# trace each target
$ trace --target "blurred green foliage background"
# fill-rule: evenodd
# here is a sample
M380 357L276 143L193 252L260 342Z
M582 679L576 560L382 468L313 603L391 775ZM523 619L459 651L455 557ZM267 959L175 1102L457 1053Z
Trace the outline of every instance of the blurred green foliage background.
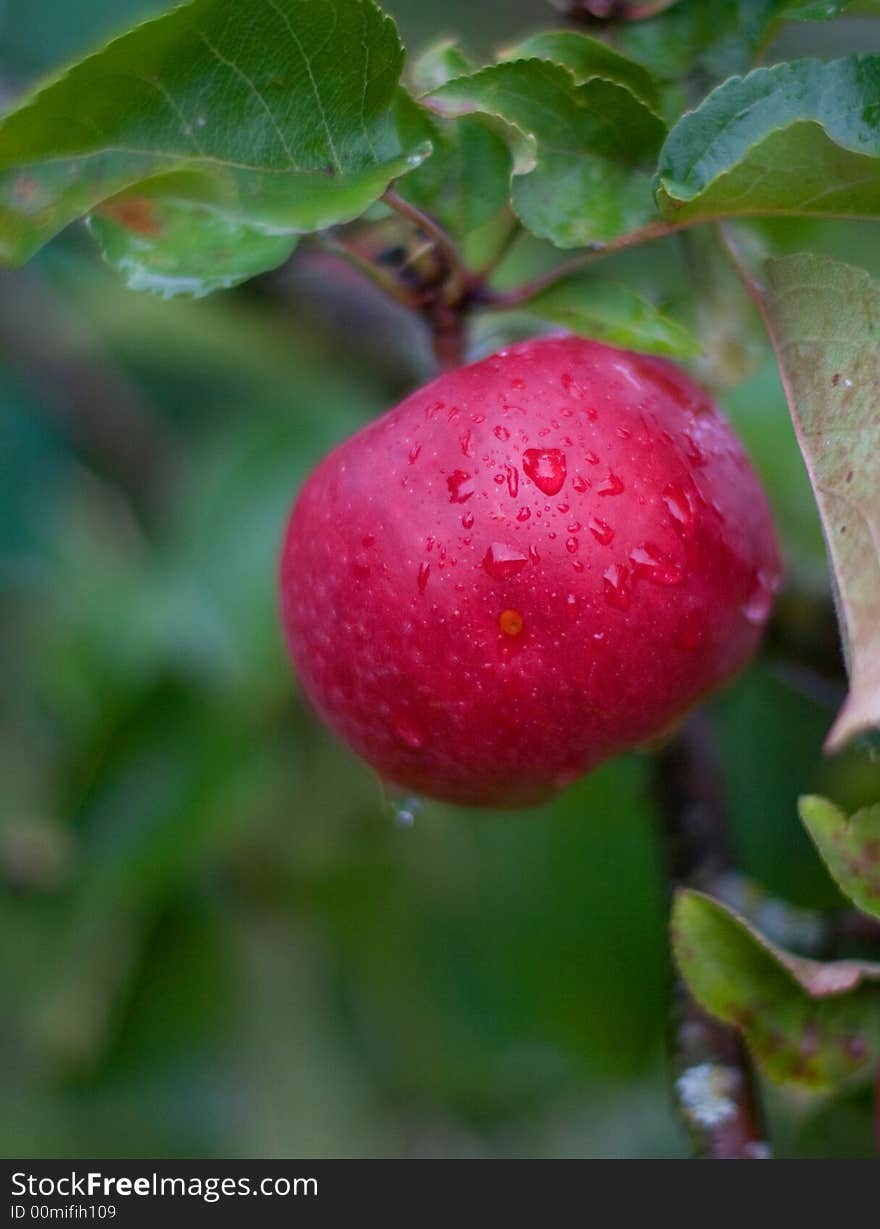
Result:
M284 655L275 610L275 562L286 513L303 476L322 453L428 373L427 349L417 330L347 273L308 257L241 290L203 301L166 303L129 293L104 269L81 227L72 230L27 268L0 278L0 1146L3 1156L679 1156L688 1146L670 1108L663 1059L671 975L665 934L667 902L645 756L612 762L543 811L512 817L427 805L411 830L397 826L372 775L334 742L301 704ZM795 819L797 793L823 791L849 807L880 798L880 770L855 753L827 762L819 754L839 687L791 664L780 645L816 635L814 608L827 602L827 579L816 517L772 362L758 341L747 378L726 400L772 491L789 556L790 590L762 659L713 705L740 867L766 889L800 905L826 910L840 903ZM8 98L39 74L159 5L142 0L4 0L0 5L0 85ZM480 6L463 0L389 2L409 44L458 30L479 50L549 18L540 0ZM868 1151L867 1100L858 1092L835 1104L771 1097L782 1151L802 1155ZM867 227L812 225L775 234L781 247L809 243L880 270L880 246ZM673 255L620 257L622 275L678 285L683 275ZM702 323L725 355L743 341L730 333L723 287Z

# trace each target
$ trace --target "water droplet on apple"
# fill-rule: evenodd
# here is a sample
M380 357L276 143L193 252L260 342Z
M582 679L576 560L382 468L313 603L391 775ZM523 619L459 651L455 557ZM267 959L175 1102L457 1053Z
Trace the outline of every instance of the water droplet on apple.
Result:
M528 559L526 555L503 543L493 543L489 547L483 560L483 566L486 572L495 580L504 581L516 576L526 566Z
M390 799L389 804L394 818L399 827L410 828L414 826L417 816L423 805L422 799L413 795L409 795L396 799Z
M756 626L760 626L764 624L769 616L773 601L773 588L766 575L763 571L759 570L755 578L747 600L741 607L741 612L747 621Z
M628 609L630 604L630 580L629 571L626 566L615 563L603 572L604 596L606 602L617 609L624 611Z
M647 542L633 549L629 557L636 575L648 579L654 583L667 586L680 583L684 576L684 567L671 556L661 550L653 543Z
M600 545L609 545L612 541L614 537L614 530L607 522L597 516L593 516L589 523L589 529L594 538L598 541Z
M597 487L597 493L601 496L617 496L624 492L625 488L623 482L613 471L609 470L607 478Z
M525 474L544 494L552 496L561 490L566 478L566 456L560 449L537 449L533 448L523 451L523 469Z
M463 503L470 499L474 494L473 490L464 490L465 485L471 481L471 475L464 471L457 469L447 477L447 484L450 494L450 502L455 503Z
M704 454L691 434L684 432L682 434L687 446L685 453L687 460L695 467L700 467L704 465L706 459Z
M419 567L417 577L417 584L419 592L424 595L430 574L431 566L429 562L422 562Z
M663 491L663 502L677 531L683 536L693 528L694 520L694 513L687 495L683 488L675 484L668 484Z

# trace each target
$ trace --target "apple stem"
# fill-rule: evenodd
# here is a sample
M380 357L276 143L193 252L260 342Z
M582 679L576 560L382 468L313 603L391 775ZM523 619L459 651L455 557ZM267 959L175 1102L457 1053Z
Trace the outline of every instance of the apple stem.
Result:
M466 335L465 322L470 305L483 297L483 279L468 268L454 240L436 219L390 189L381 197L385 203L424 235L439 264L439 268L423 287L418 305L432 333L434 351L440 373L454 369L466 362Z
M398 214L418 228L430 240L448 268L450 276L468 285L473 281L473 276L467 267L455 242L442 225L429 214L410 203L390 188L381 199Z
M472 308L490 311L512 310L525 305L561 281L613 253L662 238L695 224L691 219L680 223L653 222L603 245L595 245L509 291L496 291L487 283L521 233L521 225L514 216L493 259L482 270L472 271L467 265L456 242L439 221L389 188L380 199L423 237L418 248L397 273L391 272L353 243L327 231L319 239L321 245L352 264L402 306L420 312L431 331L439 370L445 372L466 362L466 319Z
M466 332L463 312L454 308L446 308L439 303L425 313L428 322L432 332L434 352L439 372L452 371L466 362Z

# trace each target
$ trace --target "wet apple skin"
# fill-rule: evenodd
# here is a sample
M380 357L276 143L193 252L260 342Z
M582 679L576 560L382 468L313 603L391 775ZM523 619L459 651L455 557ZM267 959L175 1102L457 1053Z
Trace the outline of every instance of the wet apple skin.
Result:
M544 801L609 756L653 738L747 661L757 645L780 579L780 557L767 501L742 446L706 393L672 362L574 338L546 338L521 344L432 381L332 451L308 478L290 516L280 567L281 607L287 641L302 687L324 721L393 787L475 806L516 807Z

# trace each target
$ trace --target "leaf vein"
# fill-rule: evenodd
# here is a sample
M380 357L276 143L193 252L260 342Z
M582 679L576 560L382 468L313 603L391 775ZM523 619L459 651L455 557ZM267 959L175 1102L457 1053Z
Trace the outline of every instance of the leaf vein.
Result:
M198 36L214 57L222 64L229 68L244 81L263 108L275 131L289 161L289 169L295 171L300 169L295 160L276 118L262 93L248 75L233 61L224 56L211 42L203 31L198 31Z
M290 20L274 0L265 0L269 7L275 12L285 25L303 61L318 111L326 136L332 164L338 173L342 173L343 168L334 142L327 116L310 60ZM335 30L336 14L334 9L333 14L333 24L320 50L330 42Z

